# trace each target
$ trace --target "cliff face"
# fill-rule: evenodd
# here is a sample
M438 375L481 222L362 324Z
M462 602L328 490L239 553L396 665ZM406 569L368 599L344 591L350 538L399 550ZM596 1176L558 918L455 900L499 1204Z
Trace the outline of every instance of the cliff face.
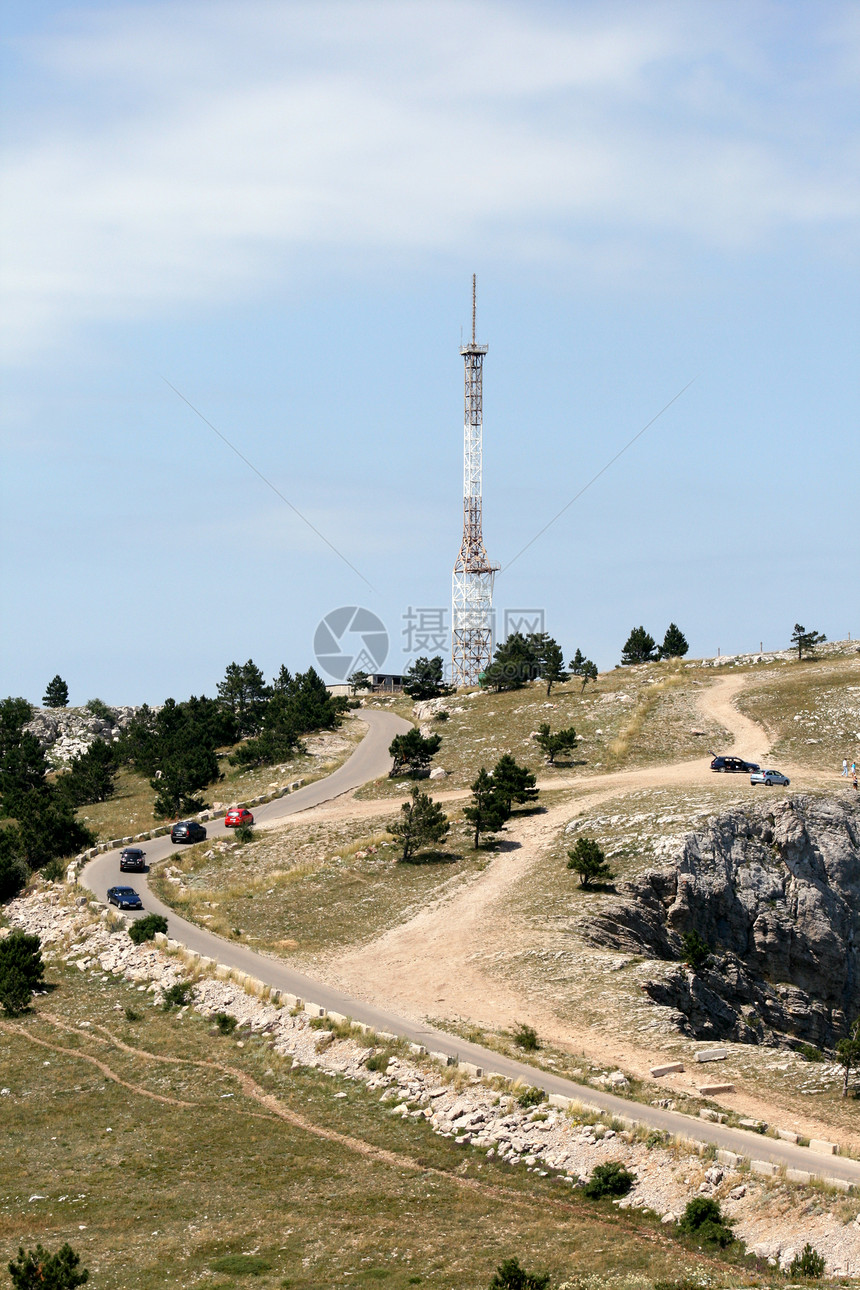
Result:
M714 951L710 965L697 975L678 965L645 984L645 991L657 1002L673 1008L679 1029L697 1036L782 1044L792 1039L830 1046L844 1035L860 1011L860 804L795 796L776 803L729 811L689 838L674 864L619 886L618 901L583 927L585 937L600 945L669 960L680 957L682 933L696 930Z

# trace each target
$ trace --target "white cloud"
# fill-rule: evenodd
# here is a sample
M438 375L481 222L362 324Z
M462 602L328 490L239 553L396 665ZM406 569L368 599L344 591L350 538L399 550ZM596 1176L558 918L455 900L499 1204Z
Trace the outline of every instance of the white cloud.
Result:
M291 277L330 255L362 253L433 257L478 243L484 259L578 261L587 255L597 273L618 244L647 262L652 238L703 253L755 247L788 230L838 242L860 209L851 135L827 93L828 60L837 56L823 33L799 97L748 15L768 16L769 8L654 4L547 7L492 3L250 3L154 5L96 11L78 21L77 31L22 47L24 65L53 82L54 94L29 101L21 90L18 141L6 149L2 226L8 348L20 355L90 320L132 317L203 301L222 301ZM821 92L809 108L811 81Z

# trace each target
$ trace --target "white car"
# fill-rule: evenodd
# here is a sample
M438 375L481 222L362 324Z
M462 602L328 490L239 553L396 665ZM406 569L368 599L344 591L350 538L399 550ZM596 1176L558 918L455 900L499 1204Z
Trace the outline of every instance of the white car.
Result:
M750 775L750 782L752 786L759 785L772 786L776 785L783 786L788 786L790 782L789 778L785 776L779 771L771 769L766 769L754 773Z

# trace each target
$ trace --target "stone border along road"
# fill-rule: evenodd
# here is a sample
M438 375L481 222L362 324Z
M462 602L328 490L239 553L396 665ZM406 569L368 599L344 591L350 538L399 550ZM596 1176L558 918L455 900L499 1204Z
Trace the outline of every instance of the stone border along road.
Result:
M288 967L285 963L220 937L184 919L154 896L143 874L133 878L143 889L147 912L159 913L168 918L172 944L224 965L280 992L295 995L308 1006L364 1024L381 1033L404 1038L444 1061L467 1067L473 1075L498 1075L543 1089L548 1094L577 1101L590 1109L663 1131L694 1143L707 1143L742 1158L800 1171L824 1180L860 1186L860 1160L815 1155L807 1148L635 1102L573 1082L421 1024L404 1019L349 996ZM258 808L257 819L275 820L327 802L389 772L388 746L393 736L412 727L393 713L365 708L356 714L368 725L368 732L350 758L330 776ZM108 886L126 878L118 873L119 848L90 860L79 879L104 904ZM153 864L176 852L167 835L147 843L147 859ZM228 834L222 820L209 820L206 825L209 837Z

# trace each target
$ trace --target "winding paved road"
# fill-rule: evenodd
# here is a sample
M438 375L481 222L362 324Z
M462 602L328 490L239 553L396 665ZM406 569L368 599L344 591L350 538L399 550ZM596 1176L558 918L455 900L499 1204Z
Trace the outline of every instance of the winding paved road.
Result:
M860 1162L847 1158L817 1155L792 1144L688 1117L673 1111L645 1105L565 1079L365 1003L290 968L285 962L225 939L180 917L174 910L161 903L150 889L145 875L131 875L131 880L142 892L147 912L157 912L169 919L171 937L193 951L251 975L276 988L383 1031L398 1034L435 1052L440 1052L513 1079L519 1078L548 1092L570 1097L618 1116L631 1118L665 1132L710 1144L748 1158L813 1173L825 1179L837 1179L860 1186ZM272 821L320 805L387 773L390 768L389 745L394 735L410 729L409 723L391 713L366 708L357 714L368 726L368 733L349 759L330 776L256 809L257 821ZM96 857L84 869L79 880L104 903L108 887L127 878L119 873L119 849ZM167 835L145 843L148 861L153 864L177 851ZM207 823L209 838L228 833L221 820Z

